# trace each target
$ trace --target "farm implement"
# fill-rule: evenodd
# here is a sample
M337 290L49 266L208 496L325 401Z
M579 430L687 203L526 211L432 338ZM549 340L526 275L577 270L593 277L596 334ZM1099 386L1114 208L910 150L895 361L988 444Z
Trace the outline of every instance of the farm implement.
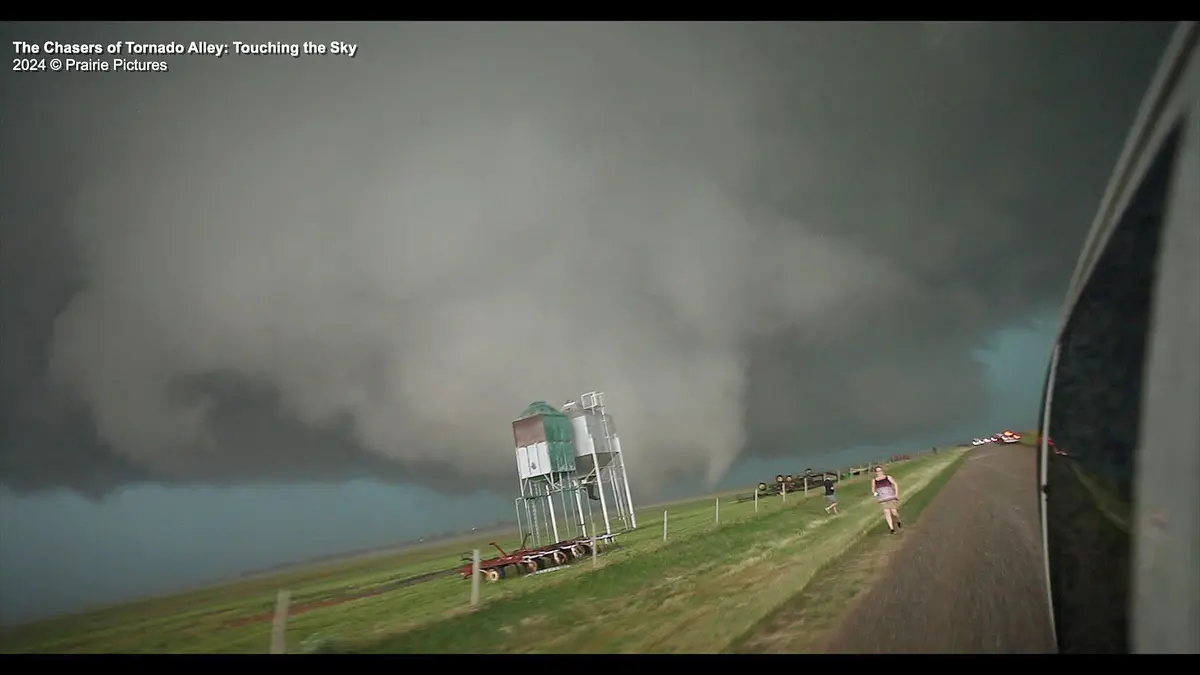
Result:
M738 503L779 495L785 492L791 493L803 492L807 489L814 489L820 486L827 475L835 481L839 479L840 472L814 471L806 468L802 475L781 474L776 476L774 482L770 483L765 481L758 484L755 492L739 495L735 498Z
M506 552L496 542L488 542L499 551L500 555L480 561L479 568L483 579L489 582L495 582L511 576L535 574L539 572L556 568L592 555L594 546L610 544L615 541L616 534L607 534L595 538L587 537L579 537L536 548L524 548L528 534L522 542L522 548L511 552ZM464 579L471 579L473 563L469 562L457 570ZM471 561L471 554L464 554L463 560Z

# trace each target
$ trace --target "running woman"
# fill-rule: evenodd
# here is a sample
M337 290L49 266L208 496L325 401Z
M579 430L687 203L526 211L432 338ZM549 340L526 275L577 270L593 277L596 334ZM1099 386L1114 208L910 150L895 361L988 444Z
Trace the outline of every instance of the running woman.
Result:
M890 533L894 534L898 528L902 528L899 511L899 494L898 485L894 478L886 474L882 466L875 466L875 474L872 484L872 493L878 500L883 509L885 517Z
M823 477L823 485L825 489L825 497L829 504L825 509L826 513L838 514L836 492L836 487L835 483L827 473Z

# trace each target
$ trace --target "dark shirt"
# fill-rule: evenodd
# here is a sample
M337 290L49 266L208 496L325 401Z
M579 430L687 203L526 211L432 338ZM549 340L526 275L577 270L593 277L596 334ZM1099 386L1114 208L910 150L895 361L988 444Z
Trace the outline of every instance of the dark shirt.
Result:
M828 479L823 482L825 489L825 495L831 495L835 494L835 485L834 481Z

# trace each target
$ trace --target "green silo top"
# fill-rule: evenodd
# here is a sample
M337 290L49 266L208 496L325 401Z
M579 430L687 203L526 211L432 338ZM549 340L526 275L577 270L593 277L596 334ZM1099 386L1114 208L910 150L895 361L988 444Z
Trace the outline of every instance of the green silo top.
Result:
M549 416L565 416L565 414L546 402L544 401L536 401L532 403L523 411L518 419L524 419L538 415Z

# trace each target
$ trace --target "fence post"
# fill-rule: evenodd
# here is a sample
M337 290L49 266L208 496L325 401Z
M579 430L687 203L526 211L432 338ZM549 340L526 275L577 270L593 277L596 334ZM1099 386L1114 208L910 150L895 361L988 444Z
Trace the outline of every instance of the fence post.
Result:
M480 565L480 553L479 549L473 549L472 554L472 571L471 588L470 605L472 609L478 607L480 596L480 578L481 574Z
M718 496L715 501L715 505L714 522L719 525L720 504L720 500Z
M809 481L807 475L804 480L804 495L807 496L808 489L808 485Z
M595 568L598 564L598 550L599 540L594 537L592 543L592 566Z
M756 514L758 511L758 501L759 493L757 487L755 488L754 499L754 510Z
M787 491L787 484L783 482L782 487L782 501L785 505L786 503Z
M663 542L667 541L668 525L668 512L664 509L663 524Z
M277 595L277 599L273 623L270 654L286 654L286 631L290 601L290 590L280 590Z

